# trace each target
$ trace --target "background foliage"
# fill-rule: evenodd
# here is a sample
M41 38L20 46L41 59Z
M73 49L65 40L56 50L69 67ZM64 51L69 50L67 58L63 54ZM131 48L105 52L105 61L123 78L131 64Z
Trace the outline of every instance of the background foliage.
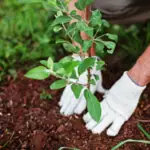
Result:
M1 8L0 11L0 82L4 78L6 74L10 74L16 76L15 68L19 65L24 65L26 61L30 65L32 60L33 61L41 59L46 58L50 56L54 58L58 53L63 52L59 49L58 44L55 44L56 39L60 38L60 34L54 33L51 26L50 26L54 19L54 14L46 10L42 5L37 3L31 4L21 4L19 0L1 0L0 3ZM132 64L129 67L134 63L139 55L143 52L146 47L150 42L150 23L127 26L114 25L109 28L109 32L114 33L119 35L119 41L118 43L119 51L117 51L117 55L126 63ZM98 53L99 57L104 57L106 53Z
M52 31L52 29L50 25L53 20L54 16L52 12L49 12L39 4L22 4L17 0L2 0L0 3L1 8L0 11L0 79L1 81L4 76L4 75L9 73L15 76L15 72L14 68L18 65L16 64L24 64L25 62L30 63L28 62L32 61L50 56L54 58L56 54L56 48L57 50L57 54L59 50L58 46L56 46L55 41L57 39L58 35Z

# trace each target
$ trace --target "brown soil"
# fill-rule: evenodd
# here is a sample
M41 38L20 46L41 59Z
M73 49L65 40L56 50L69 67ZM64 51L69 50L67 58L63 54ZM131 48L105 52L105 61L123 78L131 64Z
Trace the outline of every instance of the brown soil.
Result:
M111 148L123 140L129 139L143 139L147 140L147 138L141 133L137 127L138 119L146 120L150 119L150 87L147 88L142 97L139 105L134 114L130 119L123 127L118 136L114 137L108 137L105 132L100 135L94 135L87 131L82 120L82 116L78 116L76 115L68 117L63 117L59 112L59 108L58 103L62 91L51 91L49 88L50 83L54 81L54 77L45 81L38 81L26 79L23 77L23 73L19 73L19 78L15 81L11 80L0 87L0 150L3 145L5 150L58 150L58 148L65 146L78 148L81 150L111 150ZM120 77L121 73L114 73L110 72L108 77L108 73L104 73L104 85L108 88ZM130 143L120 148L120 150L150 150L150 145ZM53 99L51 100L40 100L40 94L44 89L52 95ZM143 127L150 133L150 121L148 122L142 123ZM100 98L102 97L99 94L96 95Z

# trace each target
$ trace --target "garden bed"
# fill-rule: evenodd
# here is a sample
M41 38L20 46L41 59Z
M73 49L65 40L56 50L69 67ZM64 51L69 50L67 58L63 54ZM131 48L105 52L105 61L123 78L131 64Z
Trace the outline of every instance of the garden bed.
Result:
M150 124L147 120L149 119L150 113L150 107L149 103L150 97L150 87L147 88L143 95L136 111L129 121L125 123L125 124L117 137L108 137L105 132L100 135L94 135L90 132L85 129L84 123L81 116L73 115L75 116L66 117L62 116L59 112L58 102L60 98L62 91L51 91L49 88L50 83L56 80L53 78L43 81L30 80L25 78L24 77L22 72L19 72L19 76L16 81L10 80L0 87L0 150L4 146L6 150L57 150L61 147L69 147L78 148L81 150L111 150L111 148L123 140L130 139L143 139L147 140L145 136L140 131L137 126L138 119L146 120L146 122L141 123L146 130L150 133ZM118 79L121 73L112 73L105 70L104 81L104 86L108 88ZM119 149L121 150L150 150L150 145L141 144L133 143L129 143L131 144L126 144ZM40 95L44 89L52 95L52 100L41 100ZM96 94L99 99L102 99L102 95Z

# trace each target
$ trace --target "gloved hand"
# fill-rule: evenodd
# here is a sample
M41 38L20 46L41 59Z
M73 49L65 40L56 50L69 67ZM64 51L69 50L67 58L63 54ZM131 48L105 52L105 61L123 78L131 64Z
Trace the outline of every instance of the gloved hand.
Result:
M108 128L107 133L107 135L112 136L116 136L118 133L123 124L128 120L135 110L139 101L139 99L143 91L146 87L147 86L141 87L137 85L131 80L127 74L127 72L125 72L121 78L116 82L108 92L105 97L103 101L101 102L102 114L100 122L98 123L95 122L87 112L87 114L83 116L83 119L86 123L86 127L87 129L92 131L95 134L99 134L105 130L109 125L112 125Z
M66 115L66 116L71 115L75 113L76 114L81 114L86 108L86 101L84 97L83 92L81 92L79 99L76 99L71 89L71 85L67 85L67 86L64 91L61 97L61 99L59 103L60 107L61 105L60 113ZM99 76L99 80L96 83L96 85L91 85L91 92L93 93L97 91L104 94L105 90L102 86L102 76L100 71L97 71L95 67L92 70L91 68L91 73L95 75L98 75ZM82 74L79 79L78 83L83 84L87 84L88 79L87 78L87 72L86 72ZM80 56L74 56L74 59L77 60L81 61L81 60Z

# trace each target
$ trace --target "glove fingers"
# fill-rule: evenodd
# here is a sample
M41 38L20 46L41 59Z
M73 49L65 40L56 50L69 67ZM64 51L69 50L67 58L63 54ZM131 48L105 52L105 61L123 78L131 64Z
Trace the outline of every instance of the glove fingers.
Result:
M84 97L85 96L82 96L79 103L78 104L74 111L76 114L81 114L86 108L86 101Z
M91 130L93 128L97 125L97 122L93 120L92 120L86 124L86 126L87 130Z
M101 120L100 124L99 122L97 126L96 126L92 129L92 133L96 134L100 134L111 124L113 120L112 119L109 115L108 115L104 116L105 117Z
M124 123L125 121L125 119L121 116L117 116L114 122L113 123L107 131L107 135L110 136L116 136L119 132L119 131Z
M73 94L71 97L71 94L70 94L68 94L66 98L64 103L63 104L61 110L60 108L60 113L63 114L69 105L71 101L74 97ZM70 92L71 93L71 90Z
M72 115L73 114L75 109L80 101L80 99L76 99L74 96L71 100L70 98L70 102L67 107L65 111L64 110L64 115L69 116L67 115Z
M59 106L62 106L66 101L66 99L70 99L71 96L72 98L72 94L70 94L69 90L71 90L71 86L69 84L64 90L62 96L61 95L61 100L59 102Z

